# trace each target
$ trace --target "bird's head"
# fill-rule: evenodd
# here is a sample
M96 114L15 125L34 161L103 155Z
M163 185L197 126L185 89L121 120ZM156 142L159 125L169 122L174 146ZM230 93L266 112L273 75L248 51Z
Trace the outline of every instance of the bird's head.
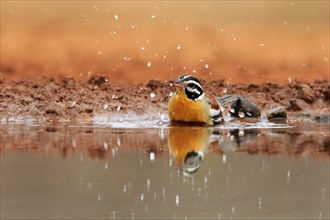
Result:
M174 84L177 88L178 90L183 91L184 91L188 98L194 100L200 100L204 99L204 92L201 84L199 80L193 76L189 75L180 75L178 78L178 80L174 82Z

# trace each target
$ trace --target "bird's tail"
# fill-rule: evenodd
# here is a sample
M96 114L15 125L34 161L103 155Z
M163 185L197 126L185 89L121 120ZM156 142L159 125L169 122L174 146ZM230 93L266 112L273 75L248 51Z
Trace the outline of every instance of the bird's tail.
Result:
M221 107L221 108L223 112L223 108L224 109L226 105L230 104L235 101L240 97L235 94L230 94L225 96L219 97L218 96L217 100L219 103Z

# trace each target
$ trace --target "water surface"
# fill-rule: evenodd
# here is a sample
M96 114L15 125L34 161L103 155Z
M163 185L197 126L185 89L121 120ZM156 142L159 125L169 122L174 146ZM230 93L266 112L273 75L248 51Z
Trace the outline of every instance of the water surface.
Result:
M1 218L6 219L65 219L135 219L184 218L189 219L268 218L329 219L329 134L325 125L305 128L244 128L166 127L134 129L127 129L88 125L80 126L65 124L22 125L14 124L3 124L0 129L1 135Z

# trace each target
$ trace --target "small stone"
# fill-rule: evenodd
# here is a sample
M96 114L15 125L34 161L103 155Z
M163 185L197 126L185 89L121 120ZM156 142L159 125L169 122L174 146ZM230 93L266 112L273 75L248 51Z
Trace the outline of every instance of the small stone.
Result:
M304 109L308 109L309 107L309 106L304 100L298 99L294 99L289 101L290 102L289 105L288 109L295 111L299 111Z
M52 109L48 109L44 112L47 114L52 115L58 115L60 114L56 111L58 110Z
M84 111L85 113L89 113L87 114L93 113L93 109L91 108L85 108Z
M95 75L91 77L88 81L88 83L93 85L100 86L105 83L109 81L108 80L106 77L102 76Z
M267 112L267 116L268 120L283 120L287 119L287 115L285 111L285 109L282 105L281 107L277 107L272 109Z
M247 118L259 118L261 114L260 109L255 104L244 98L240 97L238 97L232 104L229 112L232 117Z
M301 97L298 98L300 98L306 102L311 104L312 103L315 101L315 92L306 84L302 84L301 87Z

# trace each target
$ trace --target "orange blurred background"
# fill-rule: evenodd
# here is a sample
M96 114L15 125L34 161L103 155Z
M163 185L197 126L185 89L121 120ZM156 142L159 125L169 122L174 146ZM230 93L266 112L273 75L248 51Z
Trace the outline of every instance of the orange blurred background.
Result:
M286 83L295 79L310 81L317 79L329 79L329 1L17 1L1 1L1 54L0 77L11 79L28 79L38 76L68 76L85 80L94 74L106 75L114 83L144 83L151 79L176 79L179 74L192 74L207 80L224 79L233 82L253 83L272 82Z

